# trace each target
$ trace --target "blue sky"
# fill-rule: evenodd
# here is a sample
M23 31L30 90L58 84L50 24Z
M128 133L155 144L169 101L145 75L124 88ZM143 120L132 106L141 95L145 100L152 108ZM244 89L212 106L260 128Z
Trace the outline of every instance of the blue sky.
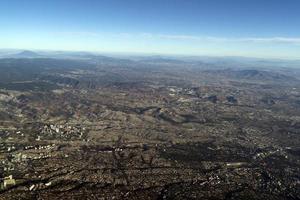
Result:
M294 0L8 0L7 0L2 0L0 4L0 48L38 49L109 52L141 53L176 54L191 55L234 56L264 57L287 58L300 58L300 0Z

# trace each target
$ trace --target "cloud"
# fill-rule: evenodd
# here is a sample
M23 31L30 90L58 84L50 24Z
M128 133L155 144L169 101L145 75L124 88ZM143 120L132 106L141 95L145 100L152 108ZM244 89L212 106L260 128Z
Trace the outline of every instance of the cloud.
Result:
M156 39L174 40L178 41L207 42L213 42L217 43L220 42L243 43L261 43L282 44L289 44L300 45L300 37L223 37L205 36L189 35L167 34L140 33L110 33L112 34L107 33L103 33L86 31L79 32L73 31L68 32L55 32L56 35L60 35L72 37L111 37L123 39L133 38Z
M281 37L271 37L269 38L241 38L240 41L247 42L266 42L281 43L285 43L300 44L300 37L298 38Z
M185 35L178 35L158 34L145 33L141 34L141 36L149 38L156 38L172 40L193 41L198 41L219 42L243 42L264 43L278 43L295 44L299 44L300 46L300 36L299 38L285 37L264 37L266 38L260 37L245 37L241 38L221 37L203 36Z
M56 35L71 36L70 37L74 36L78 37L76 36L83 37L97 37L101 35L102 34L100 34L96 32L92 32L78 31L80 32L76 31L63 31L61 32L54 32L55 36Z

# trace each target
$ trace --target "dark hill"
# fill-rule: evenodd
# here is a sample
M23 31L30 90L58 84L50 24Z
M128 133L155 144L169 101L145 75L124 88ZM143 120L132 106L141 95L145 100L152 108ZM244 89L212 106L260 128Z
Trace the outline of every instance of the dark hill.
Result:
M41 55L35 52L26 50L24 51L23 51L19 53L12 55L8 56L10 57L17 58L38 58L42 57Z

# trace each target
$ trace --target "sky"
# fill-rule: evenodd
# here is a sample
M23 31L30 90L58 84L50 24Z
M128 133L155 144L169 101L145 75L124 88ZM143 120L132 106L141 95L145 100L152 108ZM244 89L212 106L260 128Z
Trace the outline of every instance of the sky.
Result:
M102 52L189 55L210 56L235 56L300 59L300 0L295 0L0 0L0 49L62 50Z

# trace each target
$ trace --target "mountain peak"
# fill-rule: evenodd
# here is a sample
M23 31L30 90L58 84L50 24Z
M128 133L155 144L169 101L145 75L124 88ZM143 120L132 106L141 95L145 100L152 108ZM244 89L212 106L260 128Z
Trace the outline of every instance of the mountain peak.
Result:
M39 54L33 51L27 50L23 50L25 51L22 51L19 53L12 55L12 57L21 58L32 58L41 57Z

